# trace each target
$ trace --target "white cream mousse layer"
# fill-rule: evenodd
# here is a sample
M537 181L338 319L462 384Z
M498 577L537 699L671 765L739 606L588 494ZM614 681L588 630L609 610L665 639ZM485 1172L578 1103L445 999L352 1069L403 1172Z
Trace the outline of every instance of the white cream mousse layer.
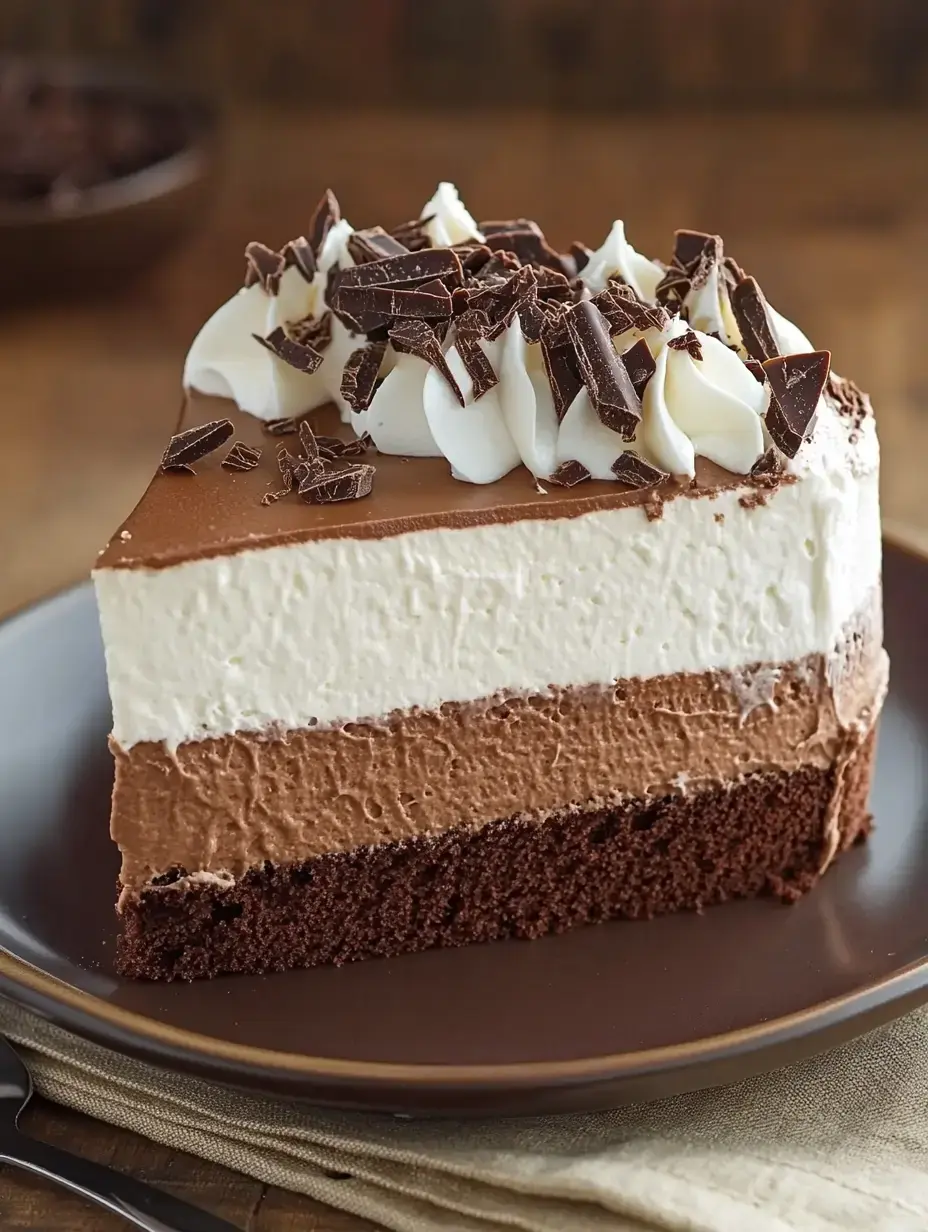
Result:
M198 560L163 569L106 568L95 574L114 715L113 737L124 749L144 740L172 745L236 732L332 725L496 695L709 669L732 670L754 662L782 663L833 650L848 622L868 606L881 577L877 442L871 417L852 446L838 415L822 403L814 435L791 464L795 477L770 494L765 505L745 508L740 499L754 488L669 500L660 519L649 521L642 507L458 529L434 529L381 538L325 539Z

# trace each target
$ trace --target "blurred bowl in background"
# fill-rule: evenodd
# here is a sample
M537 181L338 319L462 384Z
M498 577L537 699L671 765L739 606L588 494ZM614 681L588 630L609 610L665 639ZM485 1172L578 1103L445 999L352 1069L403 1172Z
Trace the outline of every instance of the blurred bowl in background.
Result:
M217 125L214 111L207 104L126 72L79 61L46 61L0 56L0 310L37 298L95 294L136 277L178 245L206 215L214 179Z

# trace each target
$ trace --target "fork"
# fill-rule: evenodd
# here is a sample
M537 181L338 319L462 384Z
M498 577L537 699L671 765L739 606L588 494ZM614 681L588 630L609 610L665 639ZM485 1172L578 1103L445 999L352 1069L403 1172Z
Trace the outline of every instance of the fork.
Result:
M34 1092L31 1075L19 1055L5 1038L0 1035L0 1164L7 1163L52 1181L118 1215L145 1232L238 1232L234 1225L172 1196L100 1164L83 1159L59 1148L25 1136L18 1127L19 1117Z

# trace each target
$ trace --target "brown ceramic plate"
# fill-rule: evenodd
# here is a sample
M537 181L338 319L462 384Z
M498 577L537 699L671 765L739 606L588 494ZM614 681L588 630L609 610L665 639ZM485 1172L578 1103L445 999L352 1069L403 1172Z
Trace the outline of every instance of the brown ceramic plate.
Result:
M928 561L888 547L885 571L888 645L893 659L893 684L883 723L873 803L878 824L872 842L842 858L816 891L790 909L768 901L735 904L645 923L614 923L534 942L507 942L260 978L237 977L190 985L132 984L112 973L116 855L106 836L110 767L106 743L108 705L92 594L83 586L16 617L0 629L0 992L77 1032L138 1057L245 1087L306 1097L317 1102L403 1113L512 1114L591 1109L737 1080L839 1042L928 1000L928 659L922 647L928 620Z

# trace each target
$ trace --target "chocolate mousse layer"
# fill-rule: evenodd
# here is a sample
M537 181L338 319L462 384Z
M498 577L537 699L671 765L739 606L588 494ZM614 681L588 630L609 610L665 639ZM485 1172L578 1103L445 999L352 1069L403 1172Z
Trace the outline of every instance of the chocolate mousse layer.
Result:
M234 883L188 879L130 896L124 904L116 961L124 976L153 980L196 979L227 973L266 972L512 937L530 938L612 918L641 918L768 893L790 901L812 887L833 855L866 836L870 826L867 800L874 744L874 733L830 766L750 774L738 782L578 811L562 810L542 825L514 817L476 830L466 827L319 856L299 863L260 865Z
M754 664L735 673L712 672L623 680L613 687L560 688L545 694L445 704L438 710L395 713L381 720L278 733L246 733L185 743L173 751L162 744L140 743L125 751L114 744L116 763L112 832L122 851L124 896L166 873L236 879L263 863L292 864L328 854L519 818L535 825L561 814L698 791L760 773L789 773L809 767L825 771L872 727L886 682L877 596L871 610L861 615L833 656L816 655L788 665Z

